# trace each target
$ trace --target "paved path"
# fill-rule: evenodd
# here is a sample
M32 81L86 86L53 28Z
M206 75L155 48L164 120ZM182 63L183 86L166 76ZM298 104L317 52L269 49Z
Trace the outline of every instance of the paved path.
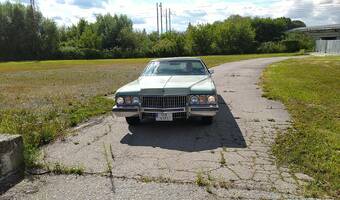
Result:
M209 126L200 125L198 121L171 123L157 123L151 122L135 127L129 127L123 118L117 118L110 116L99 118L84 126L77 129L74 135L63 141L58 141L44 148L46 162L53 163L57 162L67 166L83 166L88 174L84 176L66 175L48 175L34 176L23 181L3 195L3 198L30 199L223 199L227 198L268 199L297 198L304 182L293 175L285 168L278 168L275 164L275 160L271 153L270 148L278 129L285 129L289 124L289 115L281 103L261 98L262 91L257 84L262 71L268 64L286 59L287 58L262 58L224 64L215 68L214 78L220 97L220 110L213 125ZM205 186L199 187L194 183L201 175ZM108 172L111 165L112 177ZM304 177L299 173L297 177Z

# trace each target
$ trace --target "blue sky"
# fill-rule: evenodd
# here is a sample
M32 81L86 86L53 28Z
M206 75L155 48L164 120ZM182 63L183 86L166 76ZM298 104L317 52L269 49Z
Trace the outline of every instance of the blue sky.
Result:
M170 1L163 1L163 8L171 8L172 12L172 28L179 31L185 30L189 22L193 24L204 23L210 23L218 20L222 20L233 14L238 14L244 16L279 17L284 16L304 21L308 26L315 25L340 23L340 0L285 0L283 1L277 0L181 0L174 0ZM40 10L44 15L55 20L60 25L70 25L77 22L80 18L84 18L90 21L94 20L96 14L103 14L107 13L116 14L126 14L133 20L135 29L145 29L149 32L156 30L156 8L155 4L160 1L147 0L143 1L133 0L36 0L38 6ZM20 0L26 4L29 0ZM0 0L1 3L7 0Z

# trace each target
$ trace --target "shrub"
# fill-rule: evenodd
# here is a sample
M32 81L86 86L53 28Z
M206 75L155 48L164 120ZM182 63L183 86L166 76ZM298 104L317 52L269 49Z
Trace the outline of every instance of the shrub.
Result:
M81 54L84 55L84 58L89 59L96 59L101 58L103 57L103 53L99 50L93 49L84 48L86 49L83 49L79 50L83 53Z
M315 42L313 38L312 37L307 35L303 33L295 32L290 32L285 35L285 40L294 41L298 41L299 45L299 50L302 49L306 49L307 51L311 51L313 50L315 46Z
M282 43L278 42L266 42L262 43L258 48L257 51L260 53L281 53L286 51L286 48Z
M64 47L60 47L58 55L58 58L67 59L81 59L85 58L85 56L84 52L80 49L76 47L71 47L68 46Z
M282 45L284 45L286 53L287 52L296 52L300 50L300 45L299 41L295 40L284 40L280 43L282 43Z
M152 54L159 57L170 56L175 55L176 51L176 43L166 38L161 40L152 48Z

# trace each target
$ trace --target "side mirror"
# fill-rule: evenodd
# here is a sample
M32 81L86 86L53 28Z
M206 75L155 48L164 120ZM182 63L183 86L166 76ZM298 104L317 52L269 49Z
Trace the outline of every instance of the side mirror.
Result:
M214 70L209 70L210 74L214 74Z

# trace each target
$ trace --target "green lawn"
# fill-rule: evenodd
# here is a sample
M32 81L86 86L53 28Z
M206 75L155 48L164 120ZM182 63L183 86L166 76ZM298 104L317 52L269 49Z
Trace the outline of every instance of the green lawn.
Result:
M273 54L253 54L235 55L231 55L213 56L201 56L201 57L208 66L209 67L213 67L224 63L238 61L242 60L260 58L273 57L292 56L296 56L301 54L299 53L275 53Z
M97 60L71 60L20 62L6 62L0 63L0 133L20 134L23 135L25 147L25 158L28 166L34 165L36 154L41 145L51 142L56 138L64 135L67 129L91 117L109 112L114 104L113 99L103 97L108 96L114 93L116 89L137 77L151 59L145 58L138 59L119 59ZM254 58L297 55L295 54L251 54L249 55L207 56L202 57L209 67L228 62Z
M279 135L273 150L280 163L287 164L298 171L302 171L312 176L315 180L311 185L307 186L306 190L307 194L314 196L323 195L330 195L334 197L340 197L340 57L310 57L308 58L287 60L273 65L266 69L263 75L263 84L265 91L265 96L272 99L278 99L284 103L292 117L293 121L293 128Z

